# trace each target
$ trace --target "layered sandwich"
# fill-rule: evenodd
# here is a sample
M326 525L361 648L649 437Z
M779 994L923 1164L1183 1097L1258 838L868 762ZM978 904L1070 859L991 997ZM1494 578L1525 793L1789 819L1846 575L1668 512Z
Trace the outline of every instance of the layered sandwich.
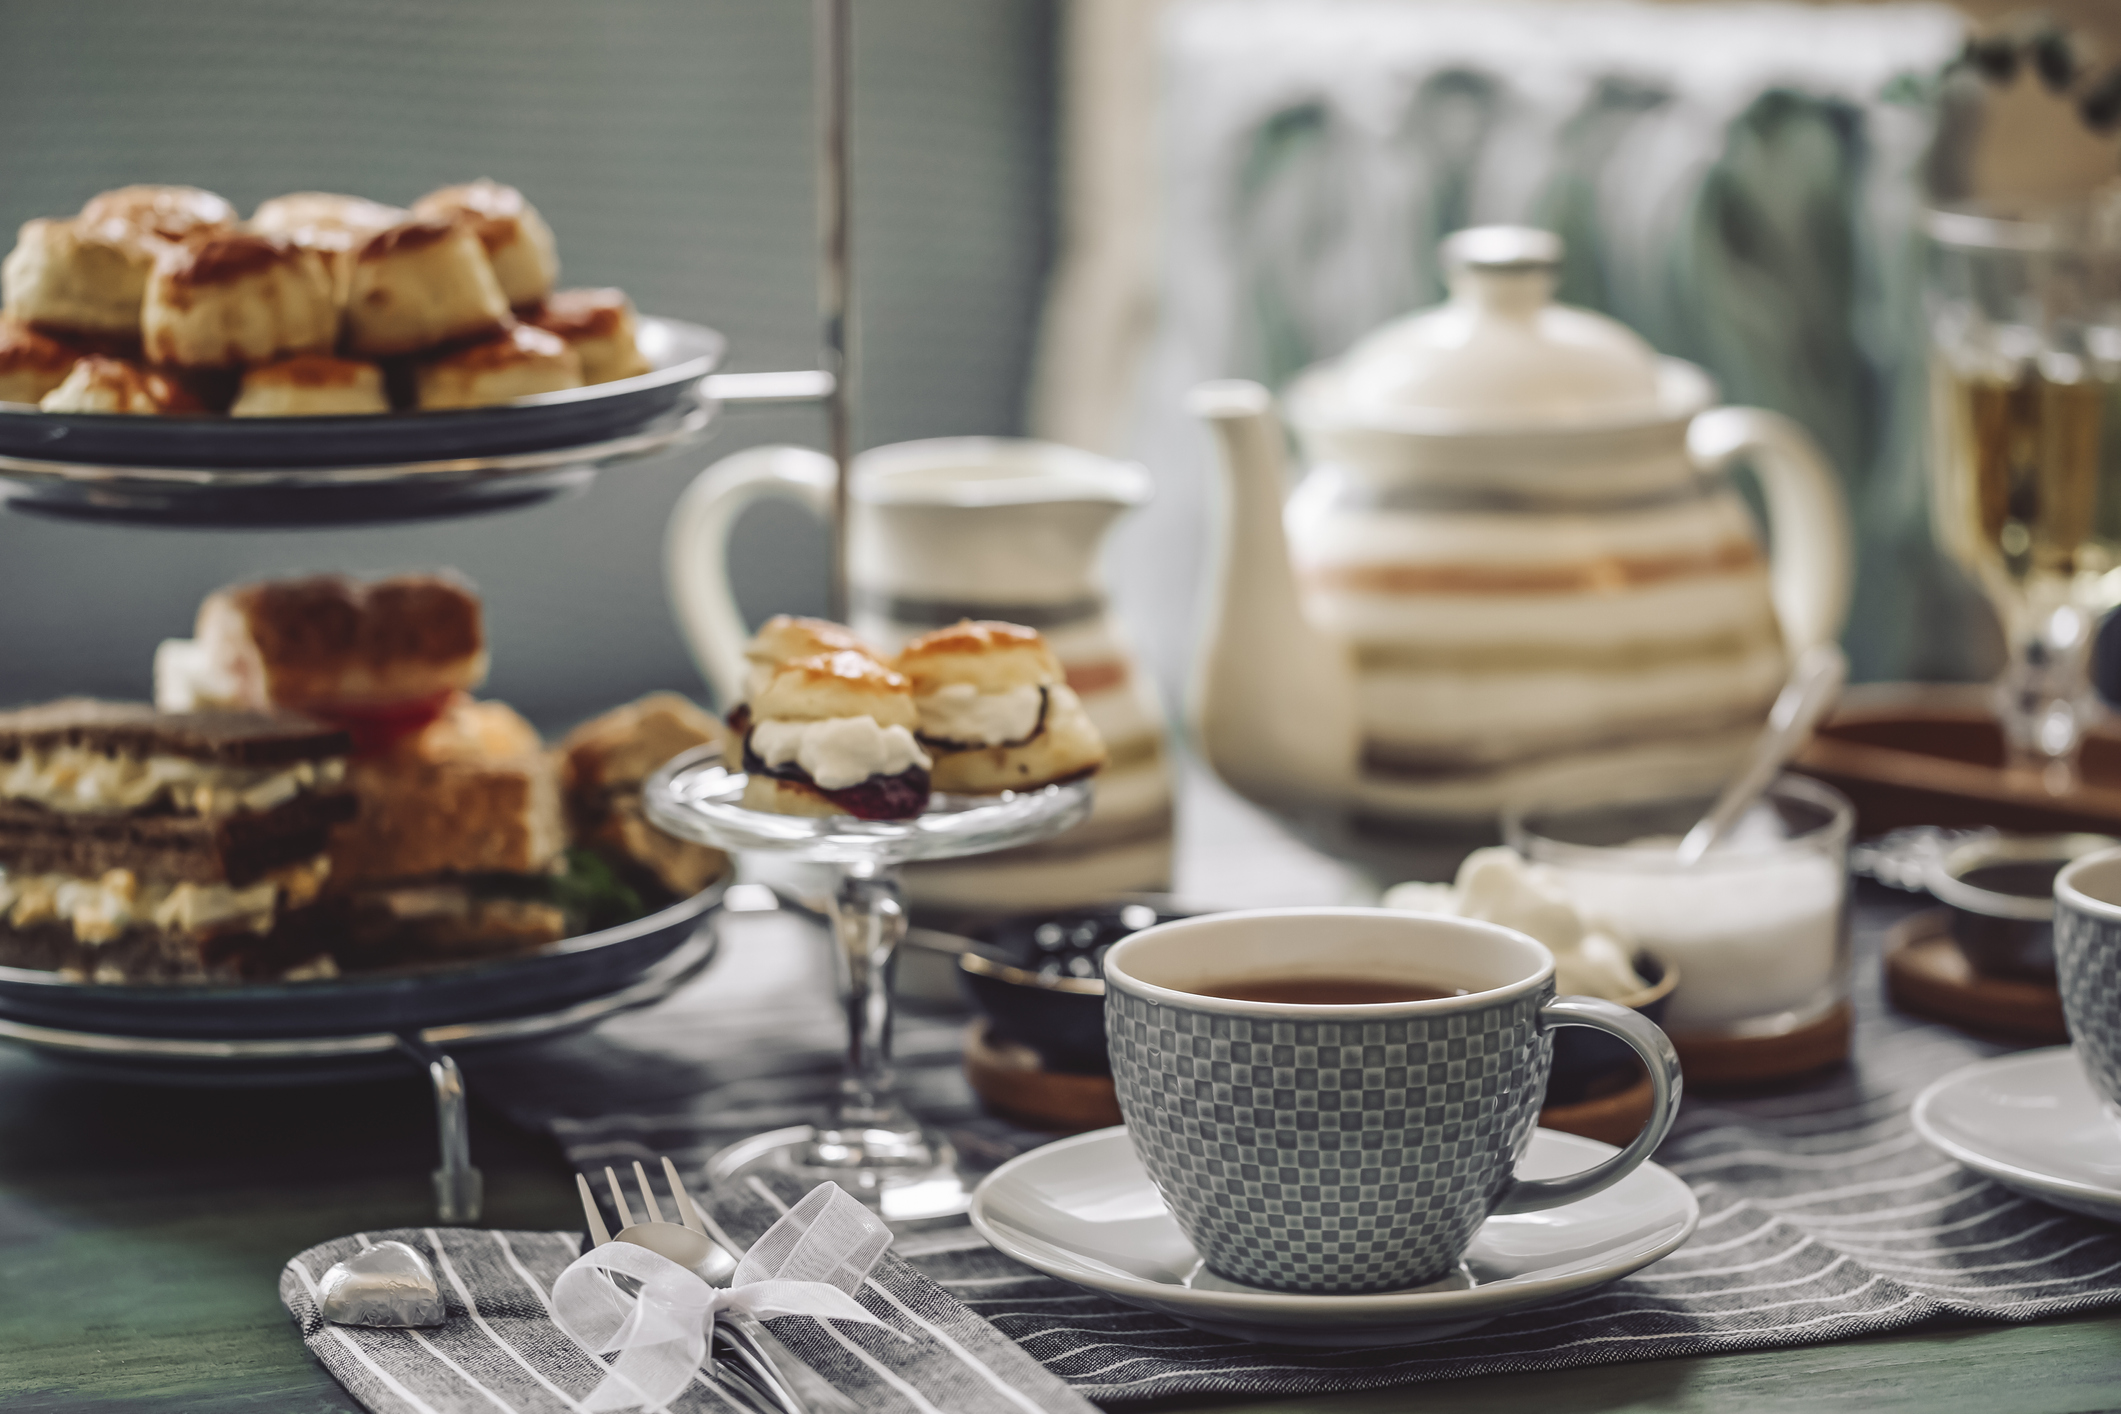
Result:
M656 769L683 752L722 741L722 726L705 710L675 692L651 694L582 724L567 735L559 750L568 821L576 844L594 851L638 897L662 894L682 898L698 892L728 871L728 859L721 851L670 836L648 822L642 804L642 786Z
M928 801L930 760L914 737L918 716L908 680L861 652L849 650L793 660L779 667L752 701L740 758L748 778L742 801L747 808L786 814L888 820L918 817Z
M308 917L330 877L329 838L357 809L347 784L347 734L296 713L239 711L161 712L147 706L76 699L0 714L0 963L104 982L204 981L283 976L330 966Z
M197 615L195 639L163 643L156 660L157 699L165 706L214 705L292 708L344 727L355 744L345 781L361 807L332 837L333 872L327 900L342 928L341 963L375 967L403 959L513 951L552 942L571 932L569 912L553 891L567 843L557 770L532 726L505 704L471 698L488 666L480 601L470 585L452 574L408 574L370 581L328 575L233 586L208 596Z
M1036 630L1010 623L965 620L911 640L893 663L908 681L916 706L918 742L933 760L932 783L938 792L975 794L1034 789L1087 776L1105 764L1107 748L1051 650Z

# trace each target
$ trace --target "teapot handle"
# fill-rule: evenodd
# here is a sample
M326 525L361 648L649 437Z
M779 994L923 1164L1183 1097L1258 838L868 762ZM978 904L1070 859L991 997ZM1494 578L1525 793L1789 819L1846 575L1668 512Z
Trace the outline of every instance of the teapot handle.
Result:
M1851 592L1851 531L1846 503L1837 477L1816 442L1798 423L1780 414L1757 408L1729 407L1707 411L1693 420L1687 438L1690 457L1703 473L1721 473L1737 460L1749 460L1760 476L1771 521L1773 599L1789 655L1794 656L1815 645L1837 641L1847 615Z
M683 493L674 509L665 537L666 588L672 608L696 663L713 688L718 706L725 709L742 696L747 664L742 651L749 636L731 587L727 562L728 536L744 510L762 498L779 497L795 501L823 519L831 517L835 468L832 459L814 450L786 445L766 445L739 451L702 472Z

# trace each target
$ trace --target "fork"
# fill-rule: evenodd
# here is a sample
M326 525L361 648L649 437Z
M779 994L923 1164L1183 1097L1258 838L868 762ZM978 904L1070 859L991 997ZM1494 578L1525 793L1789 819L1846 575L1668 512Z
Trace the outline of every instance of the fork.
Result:
M632 1165L646 1221L636 1222L617 1176L608 1165L604 1171L608 1190L622 1226L615 1238L609 1233L586 1176L576 1173L588 1233L596 1246L614 1240L644 1247L692 1271L713 1286L728 1287L739 1259L708 1234L704 1220L668 1156L660 1161L680 1222L665 1222L645 1169L637 1159ZM716 1336L725 1339L744 1376L787 1414L859 1414L857 1407L783 1343L761 1321L748 1313L726 1310L717 1314Z

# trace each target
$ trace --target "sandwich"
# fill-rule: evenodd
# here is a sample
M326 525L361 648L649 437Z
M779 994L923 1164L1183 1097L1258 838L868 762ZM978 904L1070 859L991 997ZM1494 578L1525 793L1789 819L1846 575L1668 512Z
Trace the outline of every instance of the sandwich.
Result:
M929 761L912 734L918 719L908 680L861 652L842 651L797 659L778 668L752 702L740 756L748 779L741 802L746 808L783 814L892 820L918 817L929 799Z
M566 869L566 836L557 769L532 726L505 704L471 698L487 671L481 604L473 587L453 574L408 574L367 582L334 575L237 585L208 596L198 614L194 639L166 641L156 653L156 697L164 706L213 705L297 709L345 728L354 744L345 779L360 811L336 829L330 844L334 865L327 899L341 934L341 963L367 967L437 956L485 955L540 946L570 934L581 914L554 890Z
M728 871L728 858L720 851L670 836L647 822L641 801L643 783L659 766L687 750L718 743L723 737L722 725L706 711L677 693L657 692L575 727L559 746L562 784L569 826L577 844L591 850L637 895L683 898L698 892Z
M906 645L893 664L909 682L918 716L919 745L933 759L932 786L945 793L986 794L1032 789L1085 777L1105 765L1106 747L1051 650L1036 630L1008 623L966 620L918 637Z
M294 713L244 711L160 712L146 705L72 699L0 714L0 965L52 970L83 980L132 983L237 980L331 970L307 918L329 879L329 837L357 808L346 783L349 740L344 732Z

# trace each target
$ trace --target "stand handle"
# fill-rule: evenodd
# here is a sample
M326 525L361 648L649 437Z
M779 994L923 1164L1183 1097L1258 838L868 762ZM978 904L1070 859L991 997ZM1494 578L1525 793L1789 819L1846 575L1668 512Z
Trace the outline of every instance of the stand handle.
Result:
M436 1198L437 1220L443 1223L466 1223L478 1220L483 1204L483 1175L471 1162L466 1092L461 1072L454 1058L413 1036L400 1035L396 1038L401 1049L426 1064L434 1096L438 1129L440 1166L431 1175Z

